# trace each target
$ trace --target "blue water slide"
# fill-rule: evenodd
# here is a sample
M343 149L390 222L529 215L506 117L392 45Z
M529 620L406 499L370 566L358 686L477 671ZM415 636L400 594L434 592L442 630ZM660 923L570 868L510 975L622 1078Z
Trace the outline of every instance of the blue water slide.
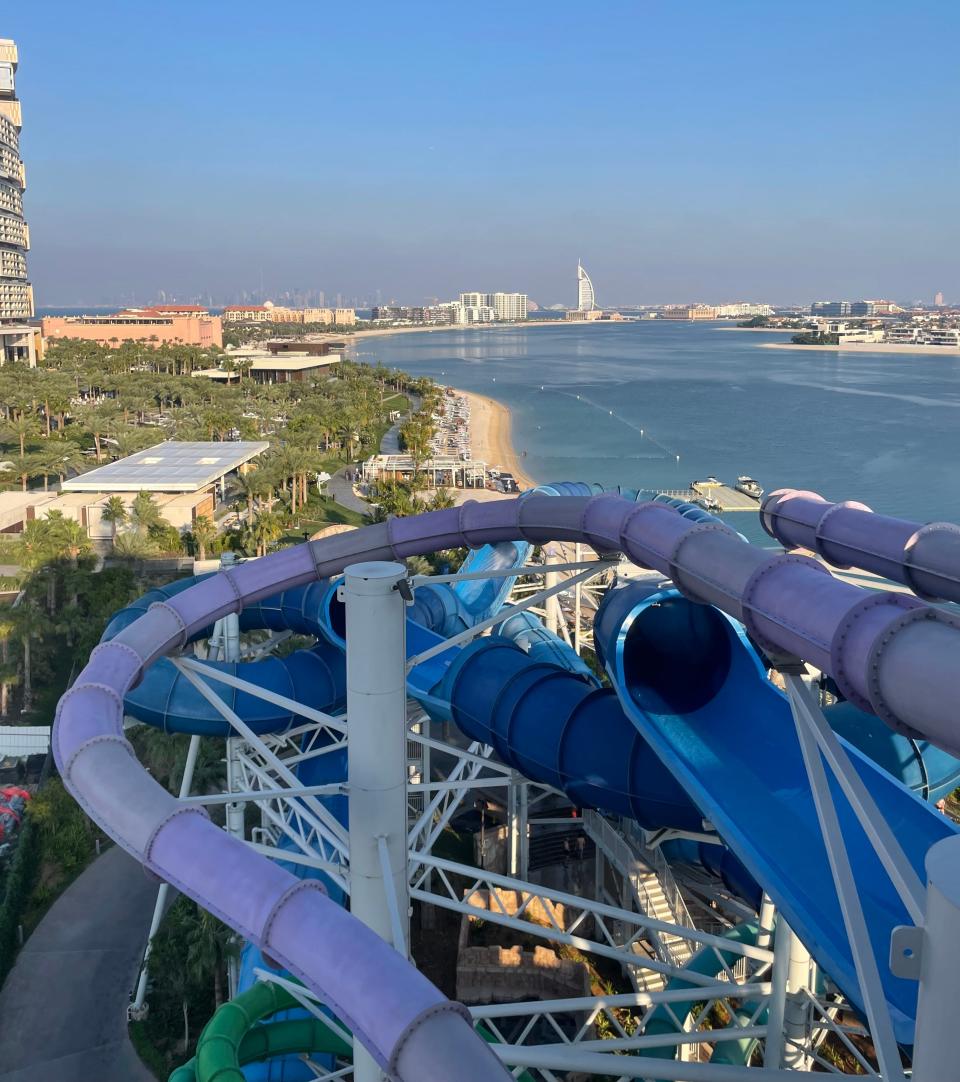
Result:
M239 617L241 632L262 629L317 637L317 643L280 658L272 657L254 662L204 662L208 666L319 710L333 710L342 705L345 692L344 664L345 628L343 605L337 598L338 581L321 581L294 588L246 606ZM139 685L126 695L126 710L132 717L166 731L213 736L228 736L231 727L168 658L161 658L147 671ZM498 612L517 577L508 576L425 586L418 590L408 623L425 625L447 638ZM297 714L220 683L216 691L257 734L281 731L295 723ZM526 541L484 546L469 554L462 568L464 572L509 570L524 565L531 547ZM101 640L110 640L154 604L160 603L208 576L204 575L182 579L148 592L113 616ZM194 640L210 635L211 627L194 634Z
M811 953L852 1002L862 1007L862 998L789 704L784 694L767 680L765 670L739 625L715 609L690 602L675 592L632 586L614 593L598 615L595 628L596 645L630 721L688 797L714 826L752 876L768 892ZM933 843L958 831L954 824L852 745L842 740L854 765L922 881L924 856ZM911 920L835 780L831 786L876 956L887 958L892 929ZM881 976L900 1042L911 1043L918 985L896 977L885 968Z

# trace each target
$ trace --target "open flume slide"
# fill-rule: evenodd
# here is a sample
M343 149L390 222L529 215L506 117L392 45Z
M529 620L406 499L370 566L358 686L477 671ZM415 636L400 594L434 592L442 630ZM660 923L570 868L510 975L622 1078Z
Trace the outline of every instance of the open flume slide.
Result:
M960 630L946 614L901 595L876 595L832 578L810 560L766 554L718 523L692 522L661 503L633 503L615 496L530 496L520 500L493 501L397 520L285 550L216 575L158 603L94 652L72 689L61 700L54 737L55 753L65 782L88 813L153 872L165 878L257 944L314 990L351 1029L393 1078L422 1082L456 1077L466 1082L507 1076L456 1005L449 1003L397 953L327 898L314 884L303 884L218 829L197 808L182 806L139 768L122 733L123 699L154 660L179 648L219 618L274 594L339 574L352 562L395 559L460 546L474 547L520 538L536 545L550 540L581 541L601 552L623 551L636 563L659 570L693 599L713 604L744 623L765 650L801 656L847 683L867 706L892 723L945 744L955 739L949 704Z

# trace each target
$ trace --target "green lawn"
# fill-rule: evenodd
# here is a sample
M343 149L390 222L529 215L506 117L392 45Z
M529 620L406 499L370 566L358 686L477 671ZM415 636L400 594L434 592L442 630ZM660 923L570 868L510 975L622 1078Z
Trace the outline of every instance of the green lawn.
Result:
M293 528L286 530L280 541L280 545L303 541L304 531L309 535L333 524L343 524L355 526L361 526L366 524L364 516L338 504L331 499L322 502L319 497L312 494L304 511L298 511Z

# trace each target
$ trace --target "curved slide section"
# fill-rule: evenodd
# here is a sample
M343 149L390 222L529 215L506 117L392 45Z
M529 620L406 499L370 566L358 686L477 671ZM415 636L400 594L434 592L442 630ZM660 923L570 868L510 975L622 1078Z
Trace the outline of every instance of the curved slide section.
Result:
M673 591L652 592L630 586L613 594L609 614L601 610L595 631L599 650L630 720L699 809L771 897L814 957L853 1003L863 1006L857 977L788 699L771 684L741 629L716 610L693 604ZM954 825L846 741L841 742L922 882L926 852L935 842L958 832ZM911 920L850 806L831 777L839 818L877 958L887 957L892 929ZM887 969L881 976L900 1042L911 1043L918 984L894 977Z
M322 580L298 586L244 606L239 615L240 631L266 630L318 637L318 643L282 658L272 657L255 662L204 662L211 667L319 710L330 711L342 706L345 693L344 651L345 635L343 606L336 596L339 580ZM168 659L160 658L145 673L140 683L126 694L126 711L140 721L167 731L212 736L230 736L229 724ZM496 612L511 590L516 577L469 580L452 584L427 585L418 590L409 618L448 638ZM217 691L257 734L282 731L297 722L294 713L221 683ZM113 616L101 639L108 642L157 603L163 603L210 577L210 572L153 589ZM525 563L531 546L524 542L501 542L470 553L461 570L468 572L517 568ZM212 624L191 634L191 641L210 635Z
M854 502L830 503L818 494L802 490L782 489L771 493L763 500L760 522L768 533L787 548L804 548L816 552L826 561L841 568L855 567L873 572L904 585L919 596L927 599L960 602L960 525L943 522L921 524L875 513L865 504Z
M97 649L58 709L53 745L64 781L88 813L153 872L168 880L255 943L311 987L351 1029L394 1078L427 1082L454 1077L466 1082L508 1077L487 1048L474 1036L463 1013L377 937L330 900L316 884L303 884L215 827L198 808L182 806L143 772L122 733L123 697L156 659L177 649L221 617L274 594L341 573L348 564L368 560L391 560L459 546L478 547L519 538L536 545L551 540L582 541L602 552L623 551L635 562L670 575L682 591L744 620L763 648L798 654L843 680L890 723L923 731L938 741L952 739L951 688L960 628L940 612L838 582L812 561L772 556L749 545L719 523L692 523L662 504L629 502L614 496L531 496L522 499L473 504L382 524L289 549L221 573L160 602ZM351 965L343 965L348 943ZM855 634L847 625L856 616Z
M346 1058L352 1056L353 1049L334 1029L312 1016L262 1023L273 1015L299 1007L297 1000L279 985L258 981L248 990L218 1009L200 1036L195 1057L174 1071L167 1082L246 1082L246 1077L241 1068L249 1064L292 1054L329 1054Z

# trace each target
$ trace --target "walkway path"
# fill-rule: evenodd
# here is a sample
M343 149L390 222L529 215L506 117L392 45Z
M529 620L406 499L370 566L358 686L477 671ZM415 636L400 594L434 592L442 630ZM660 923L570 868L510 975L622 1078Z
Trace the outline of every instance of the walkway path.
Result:
M128 1038L125 1012L145 942L157 886L125 851L113 846L91 865L57 901L28 940L0 994L0 1082L154 1082L153 1076L141 1063Z
M355 495L351 482L347 481L346 474L348 470L352 474L356 468L351 466L338 469L326 484L326 492L333 497L336 502L350 510L366 515L370 510L370 505Z

